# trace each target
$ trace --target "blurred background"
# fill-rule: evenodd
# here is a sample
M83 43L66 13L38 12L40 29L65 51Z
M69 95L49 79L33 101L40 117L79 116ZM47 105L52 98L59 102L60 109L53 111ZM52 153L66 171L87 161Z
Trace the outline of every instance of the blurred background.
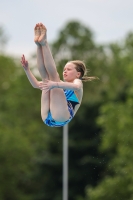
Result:
M133 28L133 11L132 13L133 3L131 0L124 1L116 0L69 0L65 1L57 0L53 1L39 0L19 1L15 0L9 1L0 2L0 200L62 200L62 128L50 128L43 124L40 114L40 102L41 92L31 87L20 64L20 57L24 53L28 60L32 71L39 80L40 76L37 71L36 58L36 47L33 41L34 36L33 31L34 27L37 22L42 22L46 25L48 32L48 40L61 78L64 64L69 60L79 59L84 61L88 67L90 76L98 76L100 80L84 83L84 93L83 102L78 112L73 120L69 123L69 200L133 200L133 119Z

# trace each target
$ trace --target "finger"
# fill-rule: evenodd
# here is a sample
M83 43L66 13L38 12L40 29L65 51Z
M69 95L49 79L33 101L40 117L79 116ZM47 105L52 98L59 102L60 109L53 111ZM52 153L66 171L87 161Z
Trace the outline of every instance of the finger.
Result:
M41 84L40 82L39 87L44 87L46 85L42 83Z
M39 86L39 88L44 89L47 87L43 85L41 86Z
M39 85L39 89L40 88L44 89L48 87L45 85Z
M23 63L25 60L23 56L22 59Z
M45 83L41 82L38 84L42 85Z
M46 93L50 91L48 90L43 90L42 93L43 91L45 95Z
M21 61L21 64L24 65L23 61Z
M49 82L48 78L47 80L46 78L44 83L47 82Z
M40 88L41 90L45 92L45 93L49 91L49 89L47 88Z
M25 58L24 54L22 57L22 58L24 62L26 61Z

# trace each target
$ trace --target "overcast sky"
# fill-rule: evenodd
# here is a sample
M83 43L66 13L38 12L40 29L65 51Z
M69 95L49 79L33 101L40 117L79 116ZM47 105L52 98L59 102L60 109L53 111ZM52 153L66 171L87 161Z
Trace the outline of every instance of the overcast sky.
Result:
M29 55L35 51L35 45L33 41L33 31L34 25L38 22L42 22L46 25L48 32L48 41L51 42L56 39L58 33L60 29L62 29L67 22L73 20L77 20L85 25L92 30L95 34L95 40L100 43L106 43L118 41L124 38L129 31L133 31L133 0L46 0L8 0L0 1L0 26L4 27L5 31L9 37L9 41L7 46L6 51L11 54L20 56L22 54Z

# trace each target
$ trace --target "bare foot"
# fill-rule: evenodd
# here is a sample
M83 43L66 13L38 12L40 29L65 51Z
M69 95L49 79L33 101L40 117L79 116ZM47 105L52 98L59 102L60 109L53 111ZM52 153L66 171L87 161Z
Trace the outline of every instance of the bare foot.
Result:
M38 41L39 37L40 37L41 33L40 29L39 24L36 24L35 28L34 29L34 34L35 34L34 38L34 42L38 45L40 45Z
M44 26L41 22L39 27L40 29L40 38L39 36L38 41L42 46L45 45L47 37L46 39L46 31L47 31L45 26Z

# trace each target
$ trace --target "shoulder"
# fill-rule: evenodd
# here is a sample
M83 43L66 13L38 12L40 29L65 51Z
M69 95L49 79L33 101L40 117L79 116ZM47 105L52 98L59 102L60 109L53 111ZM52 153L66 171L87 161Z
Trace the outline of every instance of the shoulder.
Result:
M75 79L73 82L73 83L79 85L82 89L83 85L83 84L81 80L79 79Z

